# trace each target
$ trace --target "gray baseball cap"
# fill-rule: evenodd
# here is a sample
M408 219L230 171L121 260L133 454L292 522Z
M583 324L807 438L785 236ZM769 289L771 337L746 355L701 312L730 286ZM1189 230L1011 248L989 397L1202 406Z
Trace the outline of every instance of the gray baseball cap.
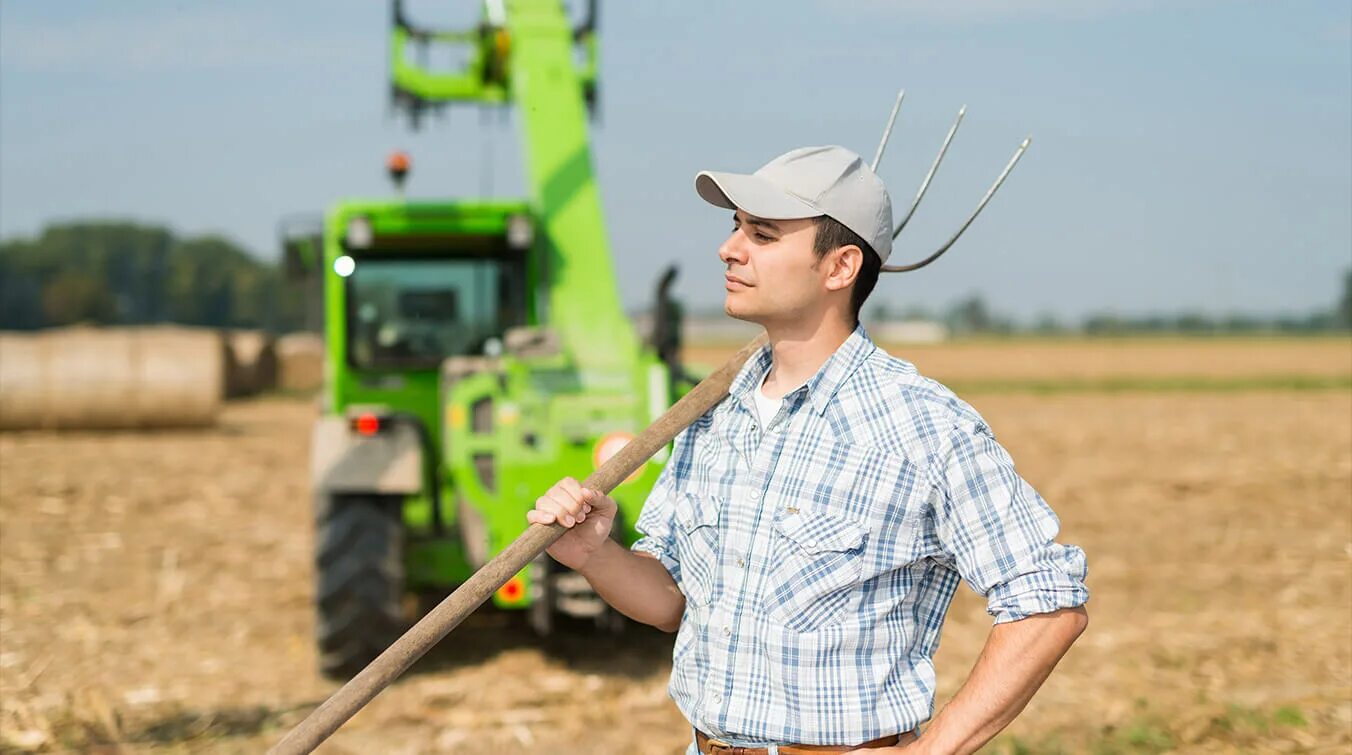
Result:
M839 146L819 146L795 149L774 159L750 175L707 171L698 172L695 182L696 192L709 204L728 209L740 209L752 215L769 220L802 219L826 215L836 220L865 240L885 263L890 253L892 238L891 202L884 183L856 153Z

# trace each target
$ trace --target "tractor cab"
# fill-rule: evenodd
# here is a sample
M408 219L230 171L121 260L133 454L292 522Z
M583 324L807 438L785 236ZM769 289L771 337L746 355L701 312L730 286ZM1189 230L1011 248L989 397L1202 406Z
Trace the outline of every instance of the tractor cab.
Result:
M424 208L422 224L446 226L421 231L400 226L377 234L373 222L374 212L347 217L341 249L335 250L334 271L341 282L346 355L351 368L358 370L435 370L447 357L498 355L507 330L529 324L531 314L528 274L529 218L520 213L500 217L502 228L486 233L451 228L473 212L448 208L440 214ZM394 226L397 219L384 220L381 225Z
M536 321L538 266L532 263L533 222L525 202L416 202L387 201L349 201L336 206L321 224L310 216L286 219L280 227L285 267L293 280L322 280L329 335L340 335L346 364L357 370L434 370L448 357L499 353L506 331Z

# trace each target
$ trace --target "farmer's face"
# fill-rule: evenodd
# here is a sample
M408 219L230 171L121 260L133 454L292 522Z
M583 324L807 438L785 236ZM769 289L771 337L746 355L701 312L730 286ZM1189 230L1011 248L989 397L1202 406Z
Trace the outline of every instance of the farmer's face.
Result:
M816 230L813 219L777 220L760 219L737 209L734 216L732 233L719 248L719 256L726 266L725 283L725 311L730 316L765 326L817 317L825 304L827 289L823 270L828 266L818 265L813 249Z

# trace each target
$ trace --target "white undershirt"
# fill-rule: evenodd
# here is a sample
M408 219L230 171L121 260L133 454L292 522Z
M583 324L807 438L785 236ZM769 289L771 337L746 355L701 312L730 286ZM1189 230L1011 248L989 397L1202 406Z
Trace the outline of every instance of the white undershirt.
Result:
M770 399L764 394L763 386L758 386L753 395L759 419L759 423L762 430L766 428L771 420L776 416L783 402L783 398L775 399Z
M764 394L764 382L752 392L761 430L765 429L777 414L784 400L783 396L777 399L772 399ZM789 391L785 392L784 396L794 392L800 385Z

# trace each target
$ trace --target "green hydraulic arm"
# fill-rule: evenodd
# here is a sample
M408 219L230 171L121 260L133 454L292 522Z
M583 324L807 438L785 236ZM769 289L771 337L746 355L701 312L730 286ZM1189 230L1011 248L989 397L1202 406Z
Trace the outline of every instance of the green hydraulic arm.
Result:
M525 149L529 195L536 217L537 247L545 281L542 320L557 332L565 351L576 360L584 387L615 386L620 375L628 376L639 357L639 342L619 300L588 139L588 108L595 103L596 69L595 3L590 3L585 21L574 27L559 0L485 0L482 24L468 31L440 31L417 28L404 17L401 4L395 2L390 65L394 100L414 114L449 103L514 104L519 114ZM470 56L464 69L452 72L432 71L409 59L412 48L433 43L469 45ZM580 66L575 51L581 46L584 61Z

